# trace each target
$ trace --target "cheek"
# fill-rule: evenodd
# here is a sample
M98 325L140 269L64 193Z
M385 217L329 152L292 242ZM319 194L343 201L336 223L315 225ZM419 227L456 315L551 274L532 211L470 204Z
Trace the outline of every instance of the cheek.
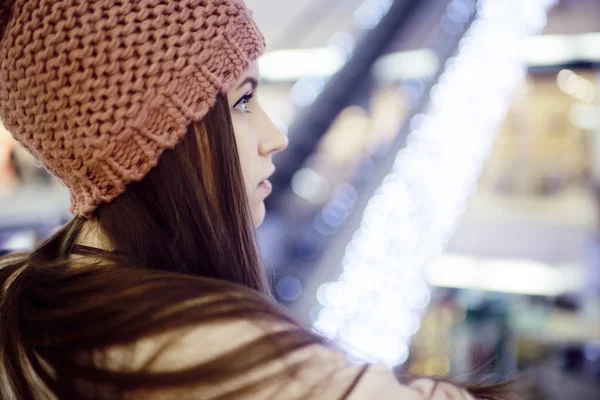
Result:
M249 118L234 118L233 123L240 163L252 218L255 227L258 227L263 222L265 215L265 207L261 198L257 194L257 188L259 176L259 165L258 140Z
M247 193L250 202L252 203L252 196L258 183L254 183L257 178L255 177L257 168L257 143L251 127L248 121L238 121L237 124L234 120L234 128L240 163Z

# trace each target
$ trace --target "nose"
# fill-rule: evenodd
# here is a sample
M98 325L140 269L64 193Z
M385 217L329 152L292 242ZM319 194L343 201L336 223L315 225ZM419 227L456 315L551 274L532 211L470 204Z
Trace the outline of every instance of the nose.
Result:
M262 133L259 148L261 155L266 156L270 156L287 148L289 142L287 136L277 127L269 116L261 109L262 118L263 120L261 132Z

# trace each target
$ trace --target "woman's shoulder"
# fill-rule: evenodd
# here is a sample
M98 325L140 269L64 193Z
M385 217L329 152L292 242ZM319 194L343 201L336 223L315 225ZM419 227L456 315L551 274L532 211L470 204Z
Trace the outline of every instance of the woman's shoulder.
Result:
M91 263L79 268L71 268L26 266L27 282L19 296L28 299L27 314L30 333L43 332L43 343L57 343L51 354L69 354L61 349L74 349L86 342L86 350L73 354L75 362L126 376L145 376L137 386L129 387L128 398L137 399L225 398L250 399L384 399L423 400L423 396L418 390L400 384L386 368L351 364L341 351L328 347L323 339L299 324L270 299L248 289L217 280L128 267L113 267ZM52 327L43 325L48 315L53 315Z
M318 343L304 345L306 332L298 327L284 322L270 323L241 318L207 325L202 324L137 341L131 348L121 346L109 349L107 359L126 368L144 368L153 373L175 373L188 370L200 371L209 368L214 375L208 381L204 379L194 384L160 390L141 390L131 394L132 398L156 399L175 398L214 398L265 399L340 399L423 400L421 393L413 388L400 384L391 371L382 366L369 366L350 363L343 352ZM254 388L245 395L234 395L248 388ZM219 371L228 378L219 380ZM444 400L453 398L439 397ZM136 365L129 363L133 359Z
M297 329L284 323L262 326L250 321L241 319L209 326L198 326L188 330L165 347L165 343L171 340L164 337L156 341L152 339L138 343L138 363L145 363L154 372L174 372L208 363L231 371L240 370L239 374L230 377L226 380L187 386L178 390L173 388L160 391L143 391L132 397L145 399L182 398L196 394L200 398L234 398L260 400L264 399L285 400L305 399L309 400L326 399L372 400L474 400L469 394L455 386L426 379L419 380L410 385L401 384L389 369L381 365L354 364L348 361L344 353L320 344L312 344L301 348L287 347L286 341L277 339L277 334ZM264 338L281 353L267 362L254 365L243 360L257 357L253 352L264 350L264 345L257 344ZM236 391L259 384L256 391L238 397L230 394ZM162 349L160 356L152 357L157 347ZM223 359L224 354L237 356Z

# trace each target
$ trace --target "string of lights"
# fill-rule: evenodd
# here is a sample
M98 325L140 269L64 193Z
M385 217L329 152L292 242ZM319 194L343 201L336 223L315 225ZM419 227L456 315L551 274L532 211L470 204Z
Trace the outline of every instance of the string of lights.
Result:
M318 289L317 298L322 307L313 325L314 329L333 339L359 359L395 366L408 360L410 339L419 329L421 312L429 304L430 292L423 275L425 267L442 253L465 208L468 197L473 192L498 128L505 116L515 90L523 81L526 67L521 49L524 38L541 30L546 21L546 13L556 0L533 0L526 2L515 0L482 0L477 3L477 17L460 42L457 55L448 61L446 70L431 91L427 112L413 117L406 147L398 153L393 168L366 207L359 227L348 244L342 262L342 273L337 281L324 284Z

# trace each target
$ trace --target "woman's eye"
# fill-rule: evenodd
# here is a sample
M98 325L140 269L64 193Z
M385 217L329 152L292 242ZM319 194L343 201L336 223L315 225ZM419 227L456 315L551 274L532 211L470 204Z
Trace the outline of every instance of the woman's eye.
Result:
M254 94L248 94L250 95L246 95L239 100L235 105L234 108L241 112L245 113L249 113L248 108L249 102L252 98Z

